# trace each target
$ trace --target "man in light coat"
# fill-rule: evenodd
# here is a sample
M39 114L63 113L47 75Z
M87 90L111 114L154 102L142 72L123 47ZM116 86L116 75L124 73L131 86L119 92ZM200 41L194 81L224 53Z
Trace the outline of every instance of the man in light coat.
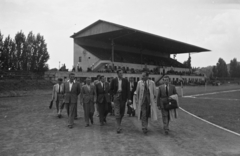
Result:
M158 105L159 110L161 110L163 124L163 128L166 135L170 134L169 133L169 126L170 118L170 114L169 110L165 110L163 105L167 103L170 96L177 95L176 89L175 86L170 84L170 77L168 76L166 76L163 78L164 84L161 85L158 90L157 103L157 107Z
M146 134L148 131L148 119L150 116L152 120L157 120L157 110L155 98L156 96L156 89L154 81L150 80L149 79L149 73L147 72L143 72L142 75L142 80L138 81L136 92L137 106L137 113L138 119L141 119L142 121L142 129L144 134Z
M64 99L63 90L63 85L62 80L63 82L62 78L59 78L58 81L58 83L53 86L52 99L53 102L56 103L57 113L59 118L61 118L61 113L64 105L63 104L63 97Z
M86 85L83 85L81 89L80 100L80 104L83 105L84 112L84 116L86 124L85 127L88 127L89 125L89 118L91 122L92 125L93 123L93 115L95 110L94 105L96 102L96 89L94 84L91 84L91 78L89 77L87 78L86 79Z

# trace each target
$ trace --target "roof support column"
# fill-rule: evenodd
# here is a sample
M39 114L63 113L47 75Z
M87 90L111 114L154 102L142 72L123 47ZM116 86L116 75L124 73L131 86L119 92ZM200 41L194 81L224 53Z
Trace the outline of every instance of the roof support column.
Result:
M112 54L112 64L114 70L114 40L111 40Z

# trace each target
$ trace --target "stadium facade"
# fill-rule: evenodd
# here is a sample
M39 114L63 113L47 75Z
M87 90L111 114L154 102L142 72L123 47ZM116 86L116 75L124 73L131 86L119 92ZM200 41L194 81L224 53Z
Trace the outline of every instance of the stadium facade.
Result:
M189 69L176 60L171 58L171 54L175 54L192 53L208 51L210 50L203 48L167 38L135 29L102 20L99 20L76 33L71 36L74 42L74 52L73 62L77 79L82 79L86 77L95 77L99 74L103 74L108 78L117 76L115 73L117 69L123 69L125 77L134 77L136 81L140 79L142 70L146 70L150 72L150 77L157 82L164 75L169 75L173 81L185 80L186 81L200 81L204 80L204 76L190 73ZM66 72L48 72L45 78L56 79L60 77L67 78L69 74Z

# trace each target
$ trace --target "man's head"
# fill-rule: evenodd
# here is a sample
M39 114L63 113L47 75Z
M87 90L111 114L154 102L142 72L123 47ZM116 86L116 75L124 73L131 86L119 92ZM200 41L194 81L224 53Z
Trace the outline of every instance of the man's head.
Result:
M163 81L167 86L170 82L170 77L168 76L165 76L163 79Z
M86 79L86 84L90 85L91 81L91 79L92 78L88 77Z
M129 80L130 82L134 82L134 81L133 77L130 77Z
M123 71L121 69L117 70L117 72L118 78L122 79L123 77Z
M100 77L100 80L103 84L105 82L105 78L102 74Z
M100 76L102 75L97 75L96 79L97 77L97 80L101 81L100 80Z
M146 72L142 72L142 80L144 81L148 80L149 76L149 73L145 71Z
M69 76L70 82L73 82L75 78L75 74L74 73L70 73Z
M58 78L58 84L62 84L63 79L62 78Z

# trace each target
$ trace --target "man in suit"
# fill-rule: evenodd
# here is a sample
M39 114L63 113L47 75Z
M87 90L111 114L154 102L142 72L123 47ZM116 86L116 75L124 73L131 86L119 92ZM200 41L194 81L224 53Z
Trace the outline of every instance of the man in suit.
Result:
M96 79L93 83L95 86L96 88L96 86L100 81L100 76L102 75L97 75ZM97 103L96 102L95 106L97 114L96 116L100 117L99 116L99 112Z
M100 82L96 85L97 101L98 108L99 112L99 115L100 125L103 126L105 122L106 124L106 118L108 111L108 107L107 109L108 104L110 101L109 86L108 82L105 82L105 78L102 74L100 77Z
M169 127L170 115L169 110L165 110L164 108L164 104L166 104L168 102L169 96L175 95L177 94L175 86L170 84L170 77L168 76L166 76L163 78L164 84L161 85L158 90L157 103L157 107L158 105L159 110L161 110L163 124L163 128L166 135L170 134L169 133Z
M52 101L56 103L57 113L58 113L58 117L61 118L61 113L64 105L63 104L63 97L64 99L63 90L63 85L62 80L63 82L62 78L59 78L58 81L58 83L53 86L52 99Z
M116 119L117 127L117 133L120 133L122 130L121 125L122 119L124 115L125 111L125 105L127 100L131 103L130 93L129 84L128 80L124 78L123 77L123 72L120 68L117 72L118 77L114 78L111 83L110 88L110 90L113 95L114 107L114 111Z
M154 81L150 80L149 77L149 73L145 71L145 72L142 73L142 80L139 81L137 87L136 91L137 107L137 113L138 119L141 119L142 121L142 130L145 135L148 131L148 118L151 117L153 121L154 120L157 120L157 109L155 100L156 94L156 89Z
M94 103L96 103L96 89L94 85L92 84L91 83L91 78L89 77L87 78L86 79L86 84L82 86L81 91L80 97L80 101L81 105L83 105L84 112L84 116L86 124L85 127L88 127L89 125L89 119L91 120L91 124L93 124L93 116L95 108L94 107Z
M73 128L74 117L76 116L76 108L78 97L78 96L80 93L80 87L79 83L75 82L74 81L75 75L74 73L70 73L69 76L69 81L64 83L64 90L63 88L64 96L64 100L68 116L68 126L69 128Z
M133 98L135 90L136 90L137 85L136 81L135 83L133 77L130 77L129 80L130 94L131 101L133 102ZM133 103L128 103L127 106L127 113L129 116L133 115L131 116L135 116L135 111L132 106L133 106Z

